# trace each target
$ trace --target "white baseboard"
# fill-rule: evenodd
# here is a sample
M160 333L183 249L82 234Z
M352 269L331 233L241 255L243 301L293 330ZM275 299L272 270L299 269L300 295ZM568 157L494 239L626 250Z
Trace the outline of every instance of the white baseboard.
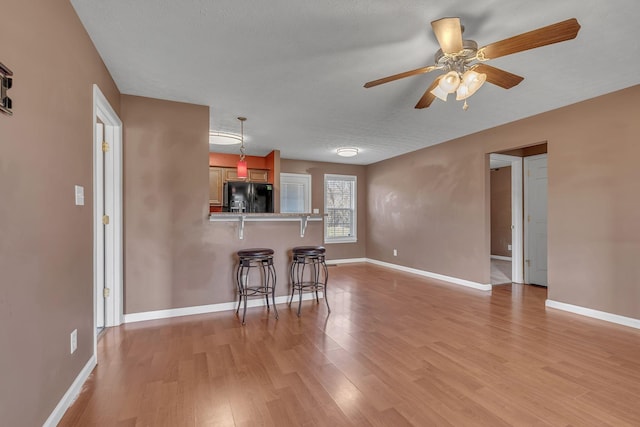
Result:
M365 258L353 258L349 259L344 259L330 260L326 260L326 265L333 264L337 264L358 263L363 263L367 261L367 259Z
M152 320L163 319L182 316L211 313L225 311L236 310L238 302L229 302L223 303L205 305L152 311L127 314L124 315L124 323L129 323ZM264 298L248 299L247 307L257 307L267 305ZM290 295L275 297L276 304L288 303ZM303 300L308 300L316 298L314 293L303 293ZM319 297L323 298L323 293L319 291Z
M497 255L491 255L490 258L493 259L508 261L512 261L512 257L501 256Z
M565 311L593 318L634 328L640 329L640 319L631 318L606 312L569 304L547 299L545 302L545 306L547 307Z
M78 375L74 381L43 425L43 427L56 427L70 406L71 406L82 390L82 387L96 365L96 356L94 353L85 366Z
M449 282L451 283L485 291L489 291L493 288L491 284L483 284L466 280L421 270L403 266L394 264L372 259L367 259L367 262L378 265L426 277Z

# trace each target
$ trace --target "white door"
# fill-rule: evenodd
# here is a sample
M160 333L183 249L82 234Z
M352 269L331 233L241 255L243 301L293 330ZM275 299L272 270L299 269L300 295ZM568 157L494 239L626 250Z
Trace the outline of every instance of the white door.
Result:
M123 270L122 263L122 123L98 87L94 84L94 124L95 128L94 149L94 180L93 185L94 217L94 304L96 333L102 328L120 325L122 321ZM94 339L94 352L97 352L97 339Z
M105 321L106 313L105 306L106 302L104 290L106 286L105 255L105 226L101 221L97 221L96 224L97 241L100 245L96 252L96 267L95 293L96 329L98 334L105 326ZM105 210L104 195L105 174L104 155L102 149L102 145L105 140L104 133L104 124L99 121L96 125L96 136L95 141L98 146L95 151L96 153L95 175L96 179L96 214L101 217L104 215Z
M524 188L525 198L525 283L547 286L547 189L548 185L547 172L547 154L543 154L524 158L525 170L525 184Z

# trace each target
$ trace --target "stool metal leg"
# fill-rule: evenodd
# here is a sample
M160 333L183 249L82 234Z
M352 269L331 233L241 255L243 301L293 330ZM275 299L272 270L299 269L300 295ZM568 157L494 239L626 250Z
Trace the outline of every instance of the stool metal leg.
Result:
M326 288L328 280L328 268L325 261L324 257L322 257L321 262L324 272L324 282L322 286L323 286L323 293L326 305L329 313L331 312L331 311L328 300L327 292L327 288Z
M247 270L246 275L244 269L245 266L243 261L240 271L240 282L242 291L241 294L244 298L244 304L242 320L242 324L245 325L245 320L247 307L248 297L247 291L248 281L248 277L250 265L247 265Z
M239 312L240 306L242 302L242 294L243 294L240 281L240 274L241 262L237 265L236 272L236 280L237 290L239 298L238 302L238 306L236 310L236 314Z
M262 289L264 293L267 309L268 310L270 309L269 302L268 294L268 290L270 285L269 280L269 276L267 271L269 268L268 260L261 260L260 264L261 268L262 280L263 285Z
M288 305L290 306L294 297L296 286L296 282L294 272L295 274L296 264L296 259L294 256L289 270L290 274L290 280L292 292L291 291L291 296L289 300Z
M319 281L319 277L320 271L318 267L318 258L313 258L312 260L313 276L313 282L314 280L313 287L315 291L316 301L319 304L318 286L320 282Z
M271 284L270 282L271 287L272 301L276 319L280 318L279 317L276 305L275 299L276 277L276 272L275 267L272 262L269 265L269 273L271 277ZM267 298L268 300L268 296L267 294Z

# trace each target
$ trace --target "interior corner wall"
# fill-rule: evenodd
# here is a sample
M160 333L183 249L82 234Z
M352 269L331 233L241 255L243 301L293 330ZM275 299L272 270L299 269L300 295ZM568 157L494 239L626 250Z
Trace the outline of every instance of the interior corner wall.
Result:
M200 305L211 300L211 261L204 230L208 211L208 145L209 107L127 95L121 97L122 119L124 123L124 216L125 314L172 308Z
M488 198L486 155L543 141L548 142L548 299L638 319L640 315L640 230L636 223L640 215L640 199L637 194L640 171L636 162L640 155L640 145L637 141L640 133L640 85L629 88L367 166L368 209L367 238L367 257L481 283L489 283L489 251L486 215ZM398 248L398 258L392 257L392 248Z
M352 175L357 177L357 243L334 243L325 245L328 260L351 259L362 258L366 257L367 237L367 178L365 166L323 162L281 159L281 173L295 173L312 175L312 209L317 208L320 212L324 212L324 174Z
M93 354L94 331L93 306L93 84L97 84L115 111L119 112L119 92L75 12L68 0L2 1L2 16L0 61L14 72L13 88L8 91L13 101L13 116L0 115L0 268L2 285L0 295L0 424L15 427L43 425ZM85 201L83 206L75 206L74 185L84 186ZM70 355L70 332L78 330L78 349Z

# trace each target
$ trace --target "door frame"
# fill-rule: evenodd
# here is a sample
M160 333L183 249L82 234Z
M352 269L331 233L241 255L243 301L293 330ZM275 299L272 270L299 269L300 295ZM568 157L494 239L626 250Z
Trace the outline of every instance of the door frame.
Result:
M110 283L104 284L111 289L105 305L105 327L117 326L123 323L123 282L122 195L122 122L98 86L93 84L93 166L94 252L93 260L94 276L93 290L94 334L94 351L97 355L96 312L96 306L98 299L103 297L98 293L96 288L104 273L98 270L104 258L105 268L109 270ZM103 123L105 141L109 144L112 157L110 162L105 162L104 180L103 184L102 157L102 141L97 140L96 132L97 118ZM112 212L107 213L110 218L109 225L103 235L101 231L103 226L102 219L102 201L106 198L112 207ZM105 252L105 241L109 243Z
M530 237L529 239L530 228L528 225L529 221L526 221L524 228L524 236L526 244L524 247L524 259L529 259L529 247ZM530 161L545 158L547 159L547 171L548 169L548 153L543 153L541 154L524 157L524 170L528 170L528 165ZM524 176L523 190L524 188L524 196L528 195L530 183L530 178L528 174ZM523 218L529 216L529 205L527 197L523 197ZM525 268L524 273L524 277L525 283L530 283L529 271ZM545 251L548 256L548 244ZM548 276L547 278L547 288L548 286Z
M524 258L523 207L524 200L523 193L523 157L491 153L490 160L499 162L505 166L511 166L511 190L512 238L512 282L517 283L524 283Z

